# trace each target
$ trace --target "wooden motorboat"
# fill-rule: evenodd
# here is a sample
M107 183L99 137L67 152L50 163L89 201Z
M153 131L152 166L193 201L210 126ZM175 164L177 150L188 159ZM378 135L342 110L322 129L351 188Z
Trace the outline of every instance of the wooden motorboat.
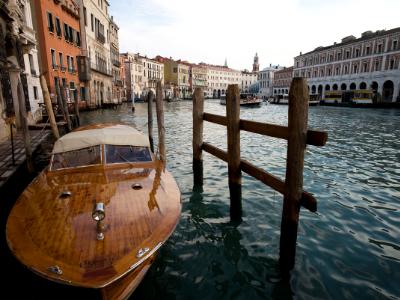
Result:
M65 284L95 289L99 289L104 299L125 299L133 292L148 270L158 250L166 241L173 232L179 220L181 208L180 191L173 177L165 168L164 164L151 153L148 138L133 128L125 125L108 124L87 126L76 130L62 137L55 143L50 164L25 190L15 204L8 218L6 230L8 246L17 259L31 270L47 279Z

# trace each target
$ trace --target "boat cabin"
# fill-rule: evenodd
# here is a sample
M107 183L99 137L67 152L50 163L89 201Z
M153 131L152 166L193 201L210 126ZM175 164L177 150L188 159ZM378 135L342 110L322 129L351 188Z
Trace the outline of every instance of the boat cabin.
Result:
M322 101L325 103L333 104L334 103L341 103L342 101L342 91L327 91L326 90L324 99Z
M352 102L356 104L372 104L373 102L373 92L374 91L365 89L363 90L354 90L353 99L352 97Z
M106 127L99 129L91 129L76 131L62 137L55 143L50 164L50 171L60 170L64 169L106 165L113 165L118 164L152 162L153 158L150 149L148 138L133 128L128 126L120 125L113 125L115 126Z

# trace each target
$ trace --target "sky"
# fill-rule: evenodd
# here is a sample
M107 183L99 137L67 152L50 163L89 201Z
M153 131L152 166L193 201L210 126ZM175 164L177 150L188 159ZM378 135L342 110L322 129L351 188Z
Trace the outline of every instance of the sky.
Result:
M131 52L146 55L151 58L160 55L189 61L193 63L204 62L223 66L226 58L229 67L236 69L252 69L254 54L258 53L261 69L271 65L292 66L294 57L301 52L306 53L320 46L327 46L340 41L343 37L351 35L360 37L362 32L400 27L400 0L240 0L110 0L110 13L120 28L119 33L120 52Z

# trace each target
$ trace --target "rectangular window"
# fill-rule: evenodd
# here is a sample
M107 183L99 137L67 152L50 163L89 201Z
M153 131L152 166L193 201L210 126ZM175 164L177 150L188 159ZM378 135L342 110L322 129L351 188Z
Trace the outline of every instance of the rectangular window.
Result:
M31 54L29 54L29 56L30 70L32 75L36 75L36 71L34 66L33 55Z
M54 32L53 16L52 15L50 12L47 12L48 26L48 28L50 32Z
M75 70L74 59L73 57L69 58L71 59L71 66L72 72L73 72L77 71Z
M62 34L61 29L60 21L58 17L56 17L55 21L56 20L55 24L56 26L55 25L56 29L56 32L58 37L61 37Z
M64 37L67 42L69 39L69 29L68 25L64 23Z
M396 39L394 42L393 40L392 50L397 50L398 42Z
M63 65L63 55L60 51L59 56L59 60L60 66L62 69Z
M51 54L52 66L54 70L57 66L56 60L55 51L54 49L51 49Z
M91 15L91 30L93 33L94 29L94 18L92 13Z
M69 32L69 41L70 43L74 43L74 29L72 27L68 26Z
M71 71L70 56L67 55L67 62L68 72L72 72Z
M86 7L83 7L84 21L84 25L87 26L87 12Z
M79 48L81 45L81 41L80 34L77 30L76 35L76 44Z
M38 100L38 89L35 85L33 88L34 95L34 99L37 100Z

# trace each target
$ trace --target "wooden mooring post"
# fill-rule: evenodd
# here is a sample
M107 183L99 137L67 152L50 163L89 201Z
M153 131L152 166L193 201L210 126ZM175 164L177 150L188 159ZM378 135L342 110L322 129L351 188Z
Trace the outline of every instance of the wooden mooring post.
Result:
M202 88L196 88L193 97L193 139L192 143L193 149L193 163L194 185L203 185L203 160L202 155L203 133L203 128L204 98L204 94Z
M154 149L153 130L153 108L152 110L153 105L154 95L153 91L150 90L148 94L147 93L148 111L148 131L150 146L152 152L154 153Z
M164 113L163 98L162 86L160 81L157 82L156 91L156 111L157 115L158 135L158 145L160 160L164 162L165 165L166 161L165 139Z
M240 163L241 165L240 152L240 93L238 85L229 85L228 88L226 98L226 107L227 129L228 159L228 173L229 179L230 201L230 215L232 220L240 220L242 215L241 192L241 170Z
M44 75L40 75L40 81L43 94L44 101L46 108L50 124L53 134L56 139L59 139L60 136L59 133L53 110L51 101L50 96L47 85Z
M289 121L287 127L278 125L240 119L240 108L239 89L237 85L229 85L226 104L226 116L217 115L204 112L204 98L195 94L193 105L193 170L199 160L202 166L202 150L207 152L228 163L230 196L232 201L230 209L231 219L238 219L241 215L241 171L245 172L284 195L282 215L280 246L280 266L282 271L286 273L294 267L297 235L300 207L306 208L312 212L317 212L317 202L313 195L303 190L303 179L304 157L306 145L321 146L325 145L328 137L327 133L307 129L309 97L305 78L294 78L291 85L289 97ZM240 130L287 140L288 144L286 172L285 181L240 158ZM228 151L224 151L208 143L203 141L203 120L227 127L228 145Z
M34 167L32 155L32 149L31 140L28 127L28 122L27 117L25 97L22 84L20 80L18 82L17 90L19 110L20 122L24 140L27 168L28 172L33 173L34 169Z

